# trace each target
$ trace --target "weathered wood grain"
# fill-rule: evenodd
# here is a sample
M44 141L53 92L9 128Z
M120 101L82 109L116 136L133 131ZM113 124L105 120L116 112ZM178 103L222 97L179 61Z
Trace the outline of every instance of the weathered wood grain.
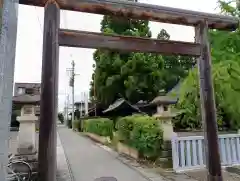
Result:
M59 55L58 34L60 22L60 10L58 5L53 0L49 0L45 7L44 29L43 40L43 52L42 73L41 94L40 117L39 142L39 153L38 157L39 165L39 177L41 181L56 181L56 127L57 117L58 95L58 83Z
M209 44L208 39L208 30L206 22L201 22L195 31L196 37L195 36L196 42L201 44L201 56L197 59L199 72L200 91L201 115L203 123L204 131L204 140L206 148L205 150L206 154L206 165L208 172L208 181L222 181L221 165L219 147L218 140L218 136L215 100L213 84L211 73L211 56Z
M108 15L122 17L138 19L150 20L160 22L185 25L196 26L200 21L207 20L209 28L227 30L235 30L238 26L238 19L233 17L200 12L193 11L181 9L162 6L139 3L127 1L111 0L57 0L58 3L61 9L90 13ZM19 0L19 3L28 5L43 6L47 0Z
M175 41L169 41L154 39L128 36L108 35L100 33L87 32L83 31L69 30L60 29L59 34L59 45L62 46L74 47L91 48L103 48L116 50L128 52L138 52L159 53L169 55L175 54L177 55L181 55L200 56L200 44Z

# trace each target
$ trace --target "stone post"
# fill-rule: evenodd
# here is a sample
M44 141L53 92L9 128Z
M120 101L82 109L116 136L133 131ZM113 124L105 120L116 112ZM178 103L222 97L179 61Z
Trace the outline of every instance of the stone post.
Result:
M36 117L35 114L35 108L36 107L32 106L25 105L21 110L21 116L18 116L17 119L20 123L19 131L18 136L18 142L17 153L19 156L23 156L28 159L26 160L31 160L36 153L37 153L36 144L36 122L38 119L37 115Z
M9 154L8 145L7 141L9 136L9 126L11 119L12 101L14 69L15 57L15 53L17 30L17 26L18 4L18 0L0 0L0 146L0 180L3 181L7 180L6 177L6 168L8 161L8 152Z
M159 121L163 130L163 137L164 141L171 141L171 140L175 135L176 137L176 133L173 130L172 120L171 117L165 117L167 118L162 117Z

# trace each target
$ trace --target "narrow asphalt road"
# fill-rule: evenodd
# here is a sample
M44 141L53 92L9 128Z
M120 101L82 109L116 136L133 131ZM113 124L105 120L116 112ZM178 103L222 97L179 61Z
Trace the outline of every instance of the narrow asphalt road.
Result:
M111 154L107 151L95 144L90 140L75 133L71 130L65 127L58 127L58 131L64 150L70 166L75 181L94 181L94 179L101 177L115 177L119 181L149 181L135 170L118 160L115 156Z

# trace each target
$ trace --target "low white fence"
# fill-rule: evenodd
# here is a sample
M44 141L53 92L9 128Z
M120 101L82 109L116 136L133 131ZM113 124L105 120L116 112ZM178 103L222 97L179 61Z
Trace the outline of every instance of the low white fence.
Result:
M173 169L177 172L187 171L189 170L200 169L205 167L205 162L204 137L202 136L189 136L187 137L176 137L172 139L172 149ZM225 135L220 135L219 138L219 145L221 161L222 166L229 166L240 165L240 134L227 134Z

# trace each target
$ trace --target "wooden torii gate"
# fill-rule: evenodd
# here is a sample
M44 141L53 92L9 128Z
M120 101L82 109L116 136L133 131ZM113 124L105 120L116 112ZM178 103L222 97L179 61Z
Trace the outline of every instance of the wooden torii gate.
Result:
M214 93L211 76L211 60L209 44L207 34L209 28L214 29L233 31L238 27L238 19L232 17L203 13L180 9L154 5L116 0L19 0L19 4L36 6L40 6L45 8L43 44L41 109L40 124L39 147L39 176L41 181L56 181L56 129L58 89L59 46L91 48L107 48L121 51L140 52L150 52L171 55L169 54L186 55L197 57L198 62L200 86L201 110L202 120L204 124L206 151L208 174L208 179L212 181L222 180L220 160L218 146L215 102L214 97ZM99 33L61 29L59 28L60 20L60 9L90 13L116 16L128 18L148 20L167 23L191 26L195 27L195 43L191 43L176 41L167 41L154 39L135 37L112 35L106 35ZM11 100L10 96L11 88L8 88L10 91L0 91L0 97L6 96L5 102L8 106L4 107L4 113L0 113L0 118L2 114L9 119L0 121L4 123L9 120ZM1 79L0 87L6 83L8 87L12 86L14 60L3 72L10 71L9 80ZM15 2L18 0L0 0L0 6L7 6L10 2ZM5 59L0 58L0 63L7 63L7 55L11 56L5 52ZM7 12L3 10L7 15L16 14L16 11ZM16 34L16 25L7 24L13 28ZM15 50L15 45L7 51ZM16 39L15 33L12 40ZM3 105L0 102L0 110ZM5 128L8 124L4 124Z

